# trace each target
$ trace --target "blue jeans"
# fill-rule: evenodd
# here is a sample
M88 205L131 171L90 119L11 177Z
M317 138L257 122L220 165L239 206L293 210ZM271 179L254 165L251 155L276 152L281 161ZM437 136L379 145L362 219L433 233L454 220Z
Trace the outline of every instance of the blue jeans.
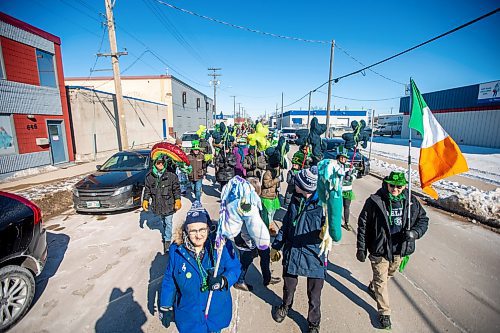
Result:
M172 215L164 216L162 217L163 231L163 241L171 241L172 237L173 213Z
M202 179L199 179L199 180L191 182L191 187L194 192L195 190L195 198L198 202L199 201L201 200L202 184Z

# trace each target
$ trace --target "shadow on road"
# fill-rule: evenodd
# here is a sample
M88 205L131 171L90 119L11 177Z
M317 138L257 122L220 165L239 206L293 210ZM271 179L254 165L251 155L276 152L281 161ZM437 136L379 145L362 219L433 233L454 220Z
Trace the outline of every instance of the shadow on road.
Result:
M148 310L151 315L155 315L159 308L159 304L161 288L162 279L168 262L168 255L162 255L159 251L153 260L149 271L148 292L148 300L147 298L148 306Z
M152 230L159 230L160 234L160 236L159 240L163 240L162 236L164 233L164 229L161 217L157 215L156 215L150 211L141 211L139 218L140 229L144 229L144 224L146 224L149 229Z
M368 314L370 318L371 324L377 329L379 324L378 319L378 314L377 310L341 283L327 272L325 281L346 297L361 308L365 310ZM351 279L355 279L351 275Z
M33 301L32 306L37 302L39 298L42 294L46 287L50 278L54 276L58 270L67 250L70 239L68 235L61 233L57 233L47 232L48 257L44 268L42 272L36 279L36 286L35 295Z
M270 305L271 314L275 311L278 306L282 303L282 299L272 290L264 286L262 282L262 278L260 273L254 265L253 263L249 268L246 275L246 280L249 284L253 286L252 293ZM306 332L308 327L308 323L306 319L303 315L291 308L288 313L288 317L290 318L298 325L302 332Z
M138 302L134 300L133 293L133 289L129 288L123 292L118 288L113 288L106 311L97 321L95 327L95 333L120 332L144 332L141 327L146 323L147 319L145 314Z
M332 272L342 277L350 282L354 285L359 289L365 292L367 292L367 286L352 276L351 272L347 269L337 265L329 261L327 269Z
M416 310L418 313L421 320L426 323L429 328L430 332L438 332L442 330L437 327L430 321L428 316L423 312L422 308L408 293L403 287L397 279L393 278L394 283L401 292L402 294L412 306L412 308Z
M203 184L202 187L202 193L206 194L207 196L211 196L217 198L221 197L220 196L220 191L219 191L215 188L219 186L220 185L207 185Z

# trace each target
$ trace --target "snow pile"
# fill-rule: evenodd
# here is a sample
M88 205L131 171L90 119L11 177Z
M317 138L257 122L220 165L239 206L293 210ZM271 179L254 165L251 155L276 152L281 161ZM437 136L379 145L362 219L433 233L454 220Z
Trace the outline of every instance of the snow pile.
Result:
M56 182L47 184L43 184L24 190L17 192L16 194L20 195L30 200L39 200L48 195L64 191L72 191L73 187L82 177L74 177L76 178L71 178Z
M500 227L500 187L493 191L483 191L473 187L445 180L441 180L433 184L433 188L438 192L439 200L433 200L429 198L431 202L454 212L477 219L490 225ZM407 169L373 158L371 159L371 171L381 176L386 176L392 171L398 171L407 172ZM420 190L420 186L418 170L412 169L412 185L417 186L411 189L415 191Z
M21 178L49 172L54 171L59 169L55 166L49 165L41 167L27 169L15 172L4 178L0 180L2 182L9 182L14 180L17 178Z

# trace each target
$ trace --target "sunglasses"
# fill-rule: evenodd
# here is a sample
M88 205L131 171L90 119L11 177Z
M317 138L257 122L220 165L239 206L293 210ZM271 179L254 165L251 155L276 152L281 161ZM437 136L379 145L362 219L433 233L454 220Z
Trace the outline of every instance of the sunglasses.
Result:
M400 185L396 185L388 184L389 187L399 189L401 189L405 186Z
M156 161L155 164L164 164L164 161L160 160L158 161Z

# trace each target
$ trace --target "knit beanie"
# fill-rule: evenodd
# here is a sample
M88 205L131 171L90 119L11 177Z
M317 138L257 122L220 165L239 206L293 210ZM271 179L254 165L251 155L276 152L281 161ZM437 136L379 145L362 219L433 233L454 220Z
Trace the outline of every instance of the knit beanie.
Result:
M312 166L311 168L301 170L295 177L295 185L296 185L304 191L311 193L315 191L317 187L318 174L318 170L316 166Z
M210 222L210 218L207 211L203 208L199 202L200 201L195 201L192 205L191 209L188 212L183 226L186 231L189 224L196 223L204 223L209 224Z

